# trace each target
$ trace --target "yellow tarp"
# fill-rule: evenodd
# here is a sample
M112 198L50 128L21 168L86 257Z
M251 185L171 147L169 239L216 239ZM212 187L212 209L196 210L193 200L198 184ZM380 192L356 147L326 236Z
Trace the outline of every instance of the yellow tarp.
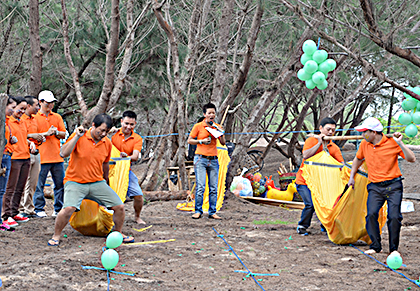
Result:
M355 176L355 189L348 189L334 207L334 205L337 199L342 193L350 177L350 168L345 166L343 167L333 167L342 165L327 153L323 151L305 161L313 164L304 164L302 171L302 175L305 179L309 189L311 190L313 203L317 216L328 232L329 239L336 244L344 244L353 243L359 240L363 240L369 244L371 242L367 234L365 226L365 217L367 213L367 200L368 194L366 186L369 182L367 178L367 170L364 163L359 169L360 173ZM387 208L385 204L380 211L378 220L380 225L380 231L386 222Z
M76 230L85 235L96 236L106 236L111 230L114 225L113 220L113 214L107 211L107 210L104 206L100 206L97 202L90 200L84 199L80 207L80 211L73 213L70 219L70 225ZM112 159L110 162L109 179L109 183L112 189L116 192L123 202L125 201L128 188L130 164L130 158L120 158L120 152L113 146L111 154Z
M217 153L219 164L218 189L218 194L217 199L216 210L219 211L223 204L225 193L225 185L226 177L228 166L230 162L230 158L228 154L227 147L220 144L217 139ZM195 211L195 200L190 201L182 203L178 203L176 207L178 210L187 211ZM205 191L203 197L203 211L208 213L209 205L209 198L208 194L209 192L208 181L206 181L206 186Z

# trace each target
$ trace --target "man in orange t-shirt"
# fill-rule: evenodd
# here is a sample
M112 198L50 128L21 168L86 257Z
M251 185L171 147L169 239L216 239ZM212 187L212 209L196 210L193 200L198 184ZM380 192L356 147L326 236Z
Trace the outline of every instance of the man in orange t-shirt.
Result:
M121 153L122 158L129 157L132 163L138 160L141 152L143 140L138 134L133 131L136 124L137 115L132 111L125 111L122 116L121 123L121 129L116 132L112 137L112 143ZM138 224L146 224L140 217L141 212L143 205L143 193L139 184L138 179L130 168L129 175L129 183L127 191L127 196L133 199L133 203L135 215L135 219Z
M64 191L63 187L64 171L64 161L60 154L60 140L65 138L66 134L66 129L62 118L59 114L52 111L57 100L51 91L41 91L38 96L39 101L41 108L34 117L37 123L39 132L47 139L38 147L41 161L41 168L37 185L33 200L37 217L43 218L48 216L44 210L45 205L44 188L48 173L50 172L54 183L54 210L52 216L55 217L61 209L63 204L63 195Z
M114 230L121 233L125 215L123 203L119 197L112 188L108 185L109 163L111 156L112 143L106 136L112 125L112 118L105 114L98 114L93 120L91 129L87 131L81 126L77 128L62 147L60 155L64 158L70 156L69 163L64 180L65 186L64 204L56 219L54 235L47 243L51 246L58 246L62 231L67 224L71 216L76 210L80 210L80 206L84 198L93 200L106 207L114 211L113 219L115 224ZM134 238L123 235L123 242L128 243L134 242Z
M214 104L208 103L203 106L203 110L204 120L194 125L187 142L192 145L197 145L194 158L194 170L196 178L195 212L192 216L193 219L200 219L204 211L202 209L203 199L206 183L206 175L208 176L209 194L209 210L208 214L210 219L221 219L221 217L216 214L216 210L218 182L218 176L219 166L217 154L217 146L216 139L218 139L222 145L225 145L225 141L223 129L219 125L214 123L216 116L216 108ZM216 137L209 133L213 130L219 132L220 136Z
M369 117L359 126L354 129L361 132L364 139L361 143L352 164L352 168L348 185L354 187L355 183L354 177L358 169L365 160L368 171L368 178L370 182L367 186L368 194L367 204L366 227L367 232L372 242L369 249L364 253L369 254L378 253L382 251L380 230L378 221L379 211L386 200L388 204L388 210L387 221L389 237L389 253L395 252L398 256L399 239L402 219L401 208L403 189L401 172L398 166L398 156L405 158L409 162L415 162L416 159L414 154L402 141L403 135L398 132L394 133L391 139L382 134L383 127L379 120L373 117Z
M321 120L319 129L321 133L315 137L311 137L306 140L302 151L303 159L302 163L298 172L297 172L295 184L298 192L301 196L305 206L302 212L300 221L298 222L297 233L301 235L308 235L307 228L310 227L313 214L315 211L313 204L310 190L307 186L305 180L302 176L302 169L305 160L317 154L323 150L328 151L332 157L336 159L339 162L344 162L341 152L338 146L330 140L328 141L323 140L323 136L333 136L336 128L336 121L331 118L325 118ZM325 228L321 225L321 231L326 232Z
M38 151L36 151L35 154L30 154L30 169L24 192L20 204L19 211L22 216L27 217L31 217L35 216L34 206L33 201L33 196L35 192L38 180L40 169L40 156ZM43 135L39 133L37 123L34 116L38 112L39 108L39 103L36 97L30 96L25 96L25 100L27 101L27 107L24 114L22 116L22 121L25 122L28 129L28 136L29 140L33 141L38 149L38 146L46 139Z

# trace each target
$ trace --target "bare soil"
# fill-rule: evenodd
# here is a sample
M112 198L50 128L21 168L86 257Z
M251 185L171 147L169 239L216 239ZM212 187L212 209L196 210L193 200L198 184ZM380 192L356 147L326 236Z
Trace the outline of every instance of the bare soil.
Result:
M191 213L178 211L175 207L178 201L146 203L142 216L151 228L143 232L133 230L145 227L134 224L132 202L126 203L126 220L123 232L134 236L137 242L176 239L171 242L134 246L122 246L117 249L120 259L115 271L134 273L134 277L111 273L110 290L263 290L343 290L402 290L417 289L416 285L361 253L352 246L342 246L331 243L326 235L321 233L317 219L313 219L310 236L297 236L295 229L300 216L300 211L256 205L229 195L221 211L222 221L209 220L206 216L198 220L190 219ZM105 238L82 236L68 225L63 232L67 237L62 239L59 247L47 247L47 241L53 235L54 218L34 219L20 226L13 232L0 232L0 278L3 283L3 290L108 290L106 271L82 269L82 265L101 267L100 258ZM417 211L405 214L401 233L400 250L406 266L398 270L416 281L420 275L419 236L420 215ZM402 161L401 166L405 177L404 184L406 193L419 193L417 163L411 164ZM255 273L278 273L279 276L256 276L261 287L250 277L235 270L247 270L213 229L222 235L249 270ZM274 151L268 159L263 172L277 178L276 170L281 159ZM388 234L385 226L382 237L384 252L373 256L381 262L386 262L388 246ZM261 220L272 221L281 220L285 224L269 224L261 225L254 223ZM355 245L362 250L368 249L367 245L360 243ZM416 209L420 209L420 201L412 200ZM52 213L51 200L48 200L48 213ZM349 153L348 161L354 157L354 153ZM416 153L419 160L420 153Z

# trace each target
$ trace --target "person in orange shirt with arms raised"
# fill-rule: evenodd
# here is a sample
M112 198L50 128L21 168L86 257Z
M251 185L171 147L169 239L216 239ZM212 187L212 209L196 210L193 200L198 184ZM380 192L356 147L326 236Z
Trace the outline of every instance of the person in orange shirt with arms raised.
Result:
M310 227L313 214L315 211L312 200L311 192L307 185L305 180L302 176L302 169L305 160L319 153L323 150L327 150L333 158L334 158L339 162L344 162L341 152L338 146L330 140L328 141L323 140L323 136L333 136L336 128L336 121L333 119L328 117L321 120L319 128L320 134L314 137L309 137L305 142L302 153L303 159L301 166L297 173L295 183L298 192L301 196L305 206L302 212L300 221L298 222L297 233L304 236L309 234L306 229ZM321 231L326 232L325 228L321 225Z
M26 217L34 217L36 214L34 210L33 196L35 192L38 180L40 169L40 157L38 149L34 154L30 154L30 169L24 192L23 196L20 203L19 211L21 216ZM38 112L39 108L39 103L37 98L32 96L25 96L25 100L27 101L27 107L24 114L22 116L22 121L25 122L28 129L28 136L29 140L33 141L37 147L45 141L45 137L39 133L38 126L34 116Z
M13 98L9 96L7 100L5 111L6 118L5 131L6 144L4 149L2 158L1 167L5 171L0 177L0 230L9 230L11 229L9 225L3 223L1 216L2 211L3 197L5 193L8 180L10 172L11 164L11 157L13 153L13 144L17 143L17 138L12 135L9 124L9 118L13 113L16 106L16 102Z
M38 126L38 131L47 139L38 147L41 161L41 168L37 185L33 200L37 217L48 217L44 210L45 205L44 188L48 173L50 172L54 183L54 211L52 215L54 218L61 209L63 204L63 196L64 190L63 186L64 172L64 161L60 154L60 139L64 139L66 135L66 129L62 118L59 114L52 111L57 100L51 91L41 91L38 96L41 108L34 117Z
M79 210L83 199L91 199L108 208L114 211L113 219L115 224L114 229L116 231L121 232L125 217L124 206L122 201L112 188L108 185L109 163L111 156L112 143L106 136L112 126L112 121L111 117L105 114L95 115L91 128L87 131L81 126L77 128L62 147L60 155L64 158L70 156L69 163L64 180L65 190L63 209L58 213L55 224L55 229L53 237L48 241L48 245L53 246L58 246L62 231L67 224L74 211ZM123 243L129 243L134 242L134 238L123 235Z
M142 147L143 140L138 134L134 132L134 128L136 124L136 120L137 116L133 111L125 111L122 116L121 123L121 129L112 136L112 142L115 147L121 152L121 157L129 157L133 163L138 160ZM134 173L130 169L129 174L129 183L127 192L127 196L134 199L133 203L135 214L135 221L140 224L145 224L145 222L140 218L140 214L143 206L143 193L141 189L139 184L138 179Z
M200 219L203 213L202 207L203 201L203 196L206 184L206 173L208 177L209 193L209 210L208 214L210 219L221 219L221 217L216 214L216 207L217 199L219 163L218 163L216 138L212 136L206 128L211 128L220 132L223 132L222 128L217 124L213 123L216 117L216 108L214 104L208 103L203 106L203 112L204 120L194 125L187 142L192 145L197 145L197 147L194 158L194 170L196 178L195 212L192 216L193 219ZM222 134L218 139L222 145L225 145L225 138Z
M403 192L402 175L398 165L398 157L401 156L409 162L415 162L416 158L414 154L402 141L403 135L398 132L394 133L391 139L382 134L383 127L379 120L373 117L369 117L359 126L354 129L362 133L363 138L353 162L349 181L348 185L354 187L355 183L354 177L358 169L365 160L368 171L368 178L370 182L367 186L368 194L367 204L366 227L367 232L372 242L369 249L364 253L369 254L378 253L382 251L380 230L378 221L379 211L387 200L388 208L387 222L389 237L389 253L396 252L398 255L399 240L402 220L401 207Z
M11 160L11 165L10 174L7 185L5 194L3 198L3 208L4 212L2 217L4 221L9 227L14 227L18 226L18 222L27 222L29 219L19 215L18 209L23 191L25 186L29 171L30 163L30 150L33 154L36 149L35 144L27 139L28 132L25 121L24 123L21 118L25 111L27 106L26 100L22 97L15 97L16 103L16 107L12 116L10 116L8 124L12 133L17 139L17 143L13 145L13 154Z

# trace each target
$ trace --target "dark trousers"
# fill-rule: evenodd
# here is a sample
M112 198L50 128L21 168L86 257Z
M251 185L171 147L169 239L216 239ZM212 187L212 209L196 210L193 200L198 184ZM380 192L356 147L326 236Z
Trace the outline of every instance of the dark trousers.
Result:
M46 204L44 196L44 188L48 173L50 172L54 183L54 209L57 213L61 210L63 205L64 189L63 181L65 174L63 161L58 163L47 163L41 164L41 169L39 175L38 181L34 195L33 200L36 213L43 211Z
M28 176L30 168L30 159L12 159L10 173L7 185L5 194L3 198L3 207L4 213L2 217L6 221L9 217L13 217L19 213L18 211L22 194L24 190Z
M303 226L304 228L308 228L310 227L313 214L315 211L312 200L311 193L310 189L305 185L302 185L296 184L298 193L299 193L302 198L303 201L305 206L301 214L301 219L298 224L299 226Z
M388 204L388 208L387 223L389 235L389 252L398 250L400 231L402 223L401 222L403 218L401 212L401 206L403 191L402 181L397 181L388 185L381 185L377 183L371 183L367 185L368 195L367 205L366 228L369 236L372 241L370 248L378 252L382 250L380 232L378 220L379 212L386 200Z

